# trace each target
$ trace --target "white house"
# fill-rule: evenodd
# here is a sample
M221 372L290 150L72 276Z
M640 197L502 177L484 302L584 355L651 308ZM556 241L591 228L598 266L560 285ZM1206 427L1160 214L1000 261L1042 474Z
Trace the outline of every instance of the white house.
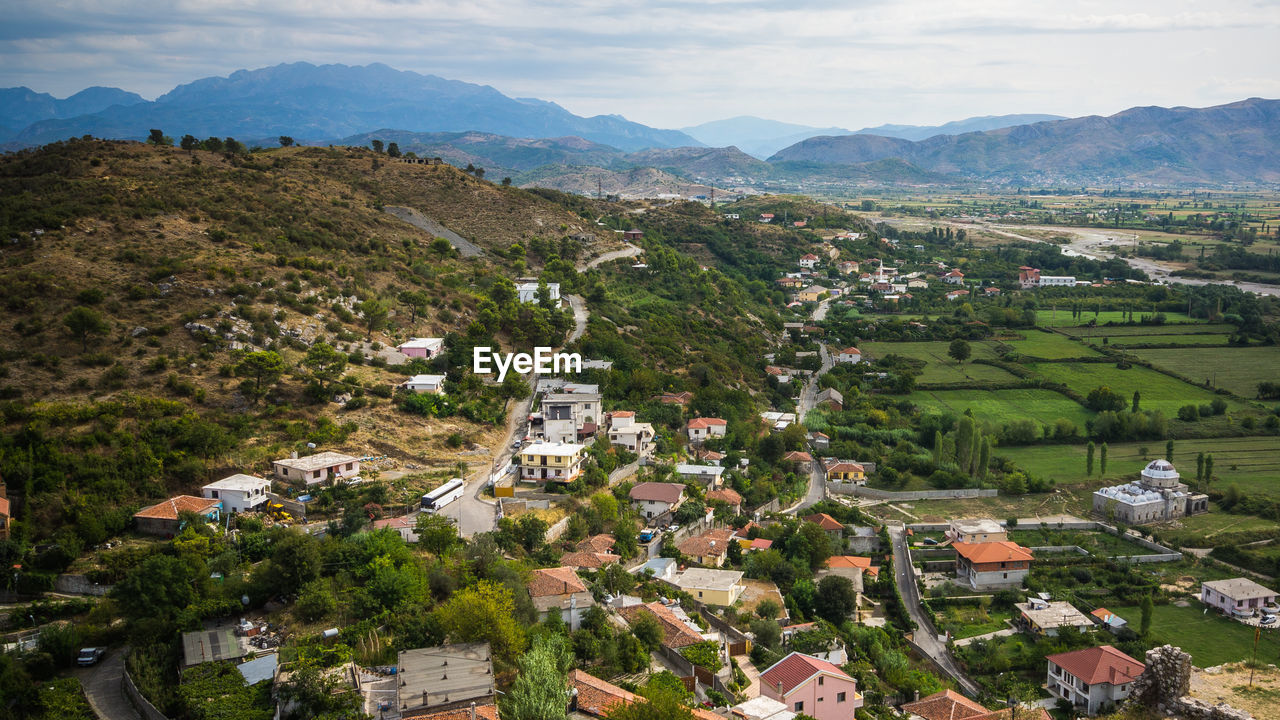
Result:
M855 347L849 347L841 350L837 353L834 359L836 363L844 363L855 364L861 361L862 356L859 349Z
M632 505L636 507L644 518L648 519L659 518L677 508L683 500L684 485L677 483L645 482L636 485L631 489L629 495Z
M444 394L443 386L446 378L446 375L428 374L416 375L401 384L401 387L413 392L417 393Z
M256 509L267 502L267 494L270 489L270 481L263 478L242 474L236 474L202 487L203 498L221 500L223 512L248 512Z
M1053 276L1041 275L1038 279L1038 284L1040 287L1057 286L1061 286L1072 287L1076 285L1076 278L1073 276Z
M719 438L725 436L727 429L727 421L717 418L700 417L691 419L688 423L686 430L691 443L698 444L710 438Z
M535 281L520 282L516 287L519 301L523 303L538 303L538 296L539 282ZM560 300L560 283L546 283L550 298L554 303Z
M642 455L646 454L650 446L650 442L655 436L654 427L649 423L635 421L635 413L631 411L616 411L610 415L610 423L608 432L610 444L619 446Z
M1277 593L1247 578L1233 578L1224 580L1212 581L1202 583L1201 596L1202 603L1238 617L1254 616L1262 608L1276 609Z
M715 465L682 464L678 464L675 469L680 478L687 481L694 481L711 486L719 486L725 468Z
M329 478L351 478L357 476L360 470L360 462L358 458L337 452L328 451L301 458L296 457L273 461L273 468L276 478L288 482L302 482L308 486L329 482Z
M1047 676L1046 689L1054 696L1068 701L1078 711L1091 715L1114 708L1130 695L1134 681L1146 670L1145 665L1109 645L1046 656Z
M798 263L801 268L810 269L814 268L820 260L819 256L812 254L805 254L799 259Z
M949 284L961 285L964 281L964 273L958 270L952 270L942 277L943 281Z

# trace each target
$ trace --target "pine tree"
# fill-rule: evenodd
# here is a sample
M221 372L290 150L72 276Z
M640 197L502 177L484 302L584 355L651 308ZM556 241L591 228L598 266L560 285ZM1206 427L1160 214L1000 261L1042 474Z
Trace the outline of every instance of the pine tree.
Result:
M1108 445L1104 442L1100 448L1100 460L1099 464L1100 472L1099 471L1100 476L1105 476L1107 467Z
M1094 467L1095 449L1095 445L1093 441L1090 441L1087 446L1086 467L1086 472L1087 476L1091 476L1093 472Z

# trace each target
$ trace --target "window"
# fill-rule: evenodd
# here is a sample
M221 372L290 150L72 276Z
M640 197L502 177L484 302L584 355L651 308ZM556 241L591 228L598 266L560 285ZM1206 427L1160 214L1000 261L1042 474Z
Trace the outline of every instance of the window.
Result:
M804 708L804 703L802 701L794 703L793 710L798 713L803 712Z
M819 676L818 681L818 685L820 686L824 685L824 678L823 676Z
M846 701L846 692L839 692L836 697L837 703L842 703Z
M216 499L220 496L218 495L219 491L217 490L212 490L211 493L211 498Z
M820 702L824 701L824 697L818 697L816 702Z
M1008 577L1008 573L1006 572L1007 573L1003 573L1003 579L1007 579Z
M699 598L703 597L703 593L704 592L700 591L698 593Z

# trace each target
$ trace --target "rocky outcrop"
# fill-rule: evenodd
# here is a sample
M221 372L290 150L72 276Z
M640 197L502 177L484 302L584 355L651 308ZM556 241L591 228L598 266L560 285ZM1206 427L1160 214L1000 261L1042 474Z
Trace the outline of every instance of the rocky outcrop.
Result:
M1181 718L1185 720L1253 720L1248 712L1236 709L1224 703L1211 704L1189 696L1192 665L1191 655L1174 646L1165 645L1148 651L1145 658L1146 669L1134 683L1128 702L1153 710L1163 716Z

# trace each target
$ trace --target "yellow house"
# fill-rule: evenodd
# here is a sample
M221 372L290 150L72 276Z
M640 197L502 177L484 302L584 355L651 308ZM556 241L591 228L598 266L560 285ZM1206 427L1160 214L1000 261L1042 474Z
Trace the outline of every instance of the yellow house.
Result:
M688 593L695 599L705 604L721 606L730 606L738 600L745 588L740 583L743 576L743 572L715 569L691 568L676 576L672 582L683 591Z
M568 483L580 476L586 452L585 445L573 443L551 443L539 441L531 444L522 450L520 456L520 477L522 481L544 483L549 481Z
M841 461L831 465L827 469L827 480L833 482L843 482L862 483L866 482L866 476L864 466L860 464L846 461Z
M815 285L798 292L796 296L800 302L819 302L820 296L830 292L827 288L817 285Z

